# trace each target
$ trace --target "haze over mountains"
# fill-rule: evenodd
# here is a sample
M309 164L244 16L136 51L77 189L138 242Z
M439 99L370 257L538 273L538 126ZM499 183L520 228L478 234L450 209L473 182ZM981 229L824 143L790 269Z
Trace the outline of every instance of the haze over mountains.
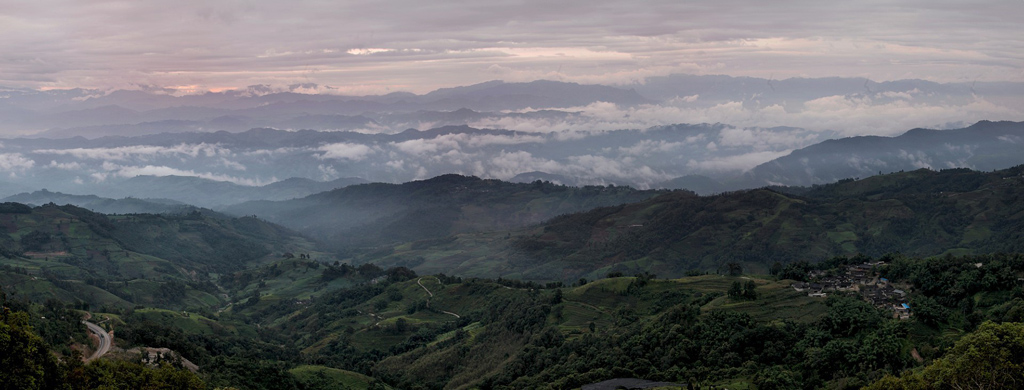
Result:
M0 16L0 389L469 390L671 388L788 390L835 389L1001 388L1024 385L1024 72L1024 1L971 2L559 1L277 1L158 2L60 0L4 4Z
M131 136L164 132L242 131L258 127L323 130L357 130L375 132L399 132L412 127L421 130L448 125L464 125L527 131L608 130L685 123L726 123L737 126L791 126L842 132L846 135L887 134L915 127L956 127L982 120L1022 120L1020 106L1024 83L939 83L917 80L878 82L858 78L774 79L676 74L642 79L629 85L603 86L540 80L526 83L489 82L467 86L441 89L421 95L399 92L384 95L352 96L300 93L320 86L297 83L284 90L254 84L246 89L178 96L161 89L108 91L81 89L43 91L3 88L0 110L5 119L0 125L0 132L17 135L33 134L52 138L81 136L93 138L111 135Z
M555 216L648 199L666 191L640 191L627 187L588 186L579 188L555 185L551 183L512 183L451 174L397 185L378 183L351 186L292 200L247 202L226 208L224 212L235 215L254 215L302 232L335 249L348 249L440 238L465 233L503 231L543 222Z
M401 183L451 173L518 182L545 181L570 185L628 185L637 188L685 188L704 194L769 185L808 185L909 169L964 167L989 171L1024 163L1016 151L1024 137L1020 123L988 122L972 125L977 120L1024 119L1017 103L1024 92L1022 83L935 83L912 79L879 83L861 79L841 78L772 80L743 77L674 75L655 77L624 87L541 81L525 83L492 82L438 90L425 94L398 93L376 96L303 95L309 86L296 84L286 91L256 85L246 90L175 96L166 91L30 90L6 89L0 107L5 119L0 128L10 134L38 132L34 137L0 140L0 196L46 189L57 192L116 198L167 198L203 207L222 207L250 200L285 200L362 182ZM908 130L924 126L941 131Z
M807 185L827 183L846 178L922 168L940 169L962 167L983 170L998 169L1024 163L1024 157L1018 152L1024 141L1024 125L1017 122L983 122L959 130L914 130L898 137L873 136L845 138L816 143L822 133L807 134L795 128L737 128L725 125L680 125L590 133L579 137L472 128L463 126L420 131L411 130L396 134L375 134L259 129L238 133L182 133L80 140L15 139L3 141L2 166L7 172L0 196L44 189L72 194L93 194L105 197L167 198L203 207L220 207L251 200L285 200L364 182L406 182L451 173L521 182L540 180L569 185L612 184L646 188L685 188L704 194L770 185Z
M808 280L810 269L831 269L876 255L906 269L907 256L946 256L943 262L985 283L1000 299L983 298L969 318L1004 318L1020 256L989 257L988 253L1021 252L1024 123L1009 121L946 122L928 129L876 122L904 109L913 117L938 107L973 110L990 102L942 91L883 92L813 99L799 104L755 94L736 104L708 78L703 92L662 101L666 90L637 88L630 90L559 83L487 84L438 92L433 100L401 94L408 99L373 103L394 112L327 114L349 102L327 96L250 108L155 108L130 111L107 105L68 114L92 126L50 130L45 137L4 139L0 144L1 200L0 221L8 232L0 237L0 284L21 298L39 302L55 298L82 308L117 314L120 346L156 346L198 362L200 376L217 385L239 384L252 359L233 368L221 364L238 350L263 350L259 363L314 362L275 375L306 383L357 382L356 388L382 388L371 383L431 383L431 388L449 388L451 383L514 383L506 388L534 388L544 381L520 372L502 376L540 346L553 351L571 335L590 343L627 330L647 338L651 321L675 325L683 312L693 321L747 323L828 324L834 308L860 304L865 313L884 313L853 296L824 302L791 288L789 278ZM746 122L776 123L767 112L810 121L811 127L684 123L662 113L690 104L688 111L758 113ZM928 290L929 276L912 282L913 326L961 327L961 315L929 318L927 305L950 294ZM828 101L879 113L874 122L824 127L813 118ZM247 113L239 116L110 125L102 122L118 115L152 115L163 110ZM644 363L621 372L601 372L555 383L575 385L648 371ZM489 377L437 368L453 361L486 365ZM485 110L500 106L519 107L530 101L573 108ZM460 109L406 112L398 108L431 104ZM965 297L942 301L949 308L976 301L964 289ZM313 114L277 115L297 107L320 107ZM862 88L903 88L908 85L863 83ZM67 334L49 334L55 345L67 344ZM423 130L388 127L417 121ZM712 374L719 385L739 374ZM910 284L891 267L884 276ZM548 100L517 94L541 90ZM769 89L790 83L764 80ZM831 80L850 89L851 80ZM351 130L322 131L333 125ZM304 130L261 127L311 127ZM615 340L606 349L621 350Z

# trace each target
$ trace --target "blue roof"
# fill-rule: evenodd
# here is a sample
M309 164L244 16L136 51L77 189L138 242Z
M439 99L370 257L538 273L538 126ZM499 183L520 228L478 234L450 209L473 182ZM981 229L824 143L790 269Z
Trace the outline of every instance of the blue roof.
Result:
M906 309L910 309L910 305L906 303L903 303L902 306Z

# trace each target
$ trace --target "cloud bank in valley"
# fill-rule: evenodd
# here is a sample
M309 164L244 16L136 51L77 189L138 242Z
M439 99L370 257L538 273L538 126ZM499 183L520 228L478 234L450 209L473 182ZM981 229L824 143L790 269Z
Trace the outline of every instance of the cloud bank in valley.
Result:
M590 132L632 128L637 129L681 123L722 123L740 127L797 127L813 132L825 132L830 138L863 135L897 135L911 128L929 128L942 129L963 127L981 120L1024 120L1024 109L991 102L982 97L974 96L963 102L945 102L921 101L908 91L899 95L867 94L835 95L787 104L774 104L762 105L755 99L748 101L729 101L700 106L693 101L680 100L626 107L604 102L598 102L586 106L563 109L574 114L563 118L492 117L469 123L475 127L507 129L528 132L565 132L568 137L574 132Z
M324 181L350 176L374 181L400 182L453 173L508 180L520 174L539 171L562 176L573 181L564 184L623 184L645 187L683 175L697 173L714 175L739 173L776 156L817 141L818 133L792 128L738 128L722 125L675 125L635 130L596 131L576 132L569 138L562 132L522 132L455 127L414 134L363 136L364 141L336 141L355 133L295 133L276 131L266 136L285 139L295 146L275 148L246 146L257 131L234 135L219 143L184 142L161 145L146 144L105 146L108 140L98 139L83 147L80 143L67 143L68 147L32 148L36 141L21 139L10 141L18 152L0 154L0 172L19 177L27 183L51 183L48 188L78 192L136 176L189 176L244 185L261 185L291 177L305 177ZM181 139L203 136L199 134L184 134ZM124 139L110 139L123 144Z

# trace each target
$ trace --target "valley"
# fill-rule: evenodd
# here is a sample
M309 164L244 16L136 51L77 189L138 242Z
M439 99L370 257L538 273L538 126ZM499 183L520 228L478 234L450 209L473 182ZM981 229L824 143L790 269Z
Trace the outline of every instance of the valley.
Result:
M633 378L753 389L782 379L817 387L843 383L864 386L935 359L985 321L1019 318L1024 264L1019 256L993 254L1019 251L1021 166L987 173L961 169L896 173L811 187L778 187L701 196L685 191L640 191L625 187L566 187L543 182L514 184L453 175L401 185L358 185L290 201L243 205L264 215L238 217L198 208L160 214L101 214L71 205L2 203L0 218L6 232L0 279L6 298L26 311L42 302L107 320L103 329L115 331L112 359L133 359L143 347L149 356L191 369L208 385L250 388L402 388L574 388L612 378ZM902 319L853 293L810 296L800 286L844 273L847 267L876 259L886 263L875 271L909 291L910 319ZM829 365L829 355L859 345L859 369ZM301 233L267 221L318 221ZM85 330L68 325L81 340L61 348L82 348ZM938 282L927 275L959 273ZM255 369L265 374L255 378L243 373ZM775 343L800 347L780 351ZM666 350L658 340L674 340Z
M1023 1L986 2L542 1L88 1L4 2L0 17L0 390L947 390L1024 388L1024 32Z

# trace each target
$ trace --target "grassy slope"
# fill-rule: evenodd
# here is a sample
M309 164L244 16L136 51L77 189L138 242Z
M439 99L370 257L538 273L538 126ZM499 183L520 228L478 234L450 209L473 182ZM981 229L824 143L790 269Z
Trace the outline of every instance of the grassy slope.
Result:
M824 299L807 298L805 294L796 293L789 287L790 281L775 281L755 278L761 298L756 301L735 302L723 295L735 280L745 281L750 279L713 275L667 280L652 280L639 291L629 292L629 285L637 278L625 277L598 280L579 287L563 288L563 301L554 306L546 324L556 326L568 339L590 333L590 323L600 332L622 325L624 312L638 316L630 321L640 321L657 316L662 310L706 293L717 297L702 307L702 311L726 310L749 313L755 320L768 323L785 320L812 322L825 313ZM446 388L472 388L479 379L499 372L510 359L521 351L527 340L513 338L500 345L479 345L472 341L482 332L490 332L488 340L493 341L494 334L502 331L475 322L462 328L470 337L458 347L434 345L452 338L452 333L441 334L431 346L387 359L377 367L381 372L394 374L395 370L428 371L438 360L459 359L455 356L473 356L472 366L459 368L460 373L453 377ZM502 297L538 293L530 291L491 285L474 286L463 283L446 286L434 292L437 306L465 313ZM379 339L377 343L371 341L376 333L359 331L353 339L361 339L360 344L385 344L387 340ZM551 295L553 290L541 290L540 294ZM384 312L385 317L405 314ZM435 283L427 283L424 277L424 284L432 288Z
M373 379L365 375L350 371L327 367L314 365L300 365L288 371L300 381L306 383L319 381L325 379L334 385L344 389L361 390L369 389Z
M448 311L463 315L476 311L497 300L536 293L529 290L508 288L492 284L468 283L444 285L434 276L424 276L421 283L434 294L430 300L431 310L420 310L409 314L408 307L428 298L427 293L413 279L390 287L400 293L401 300L391 301L385 293L351 306L354 310L331 321L318 330L328 335L324 339L311 342L305 352L314 353L327 343L338 339L346 327L353 328L352 345L361 350L382 349L408 338L412 333L397 335L382 331L400 317L414 324L454 322L457 318L439 311ZM643 313L665 308L697 294L724 295L734 281L749 279L717 275L706 275L673 279L654 279L644 288L645 296L628 295L626 289L635 277L619 277L596 280L582 287L563 289L564 299L560 305L562 316L551 318L553 324L568 333L586 333L592 320L598 328L609 327L613 323L616 309L627 308ZM705 306L703 310L730 310L748 313L758 320L769 321L784 318L810 322L824 312L823 300L811 298L790 289L791 280L776 281L756 278L762 298L756 301L735 302L723 296L715 299ZM291 320L314 320L310 312L287 316ZM471 333L480 331L480 323L474 322L462 328ZM374 304L380 301L387 302L383 309L376 308ZM437 337L438 341L451 337L449 332ZM541 294L551 294L550 290Z
M536 294L551 295L554 290L533 290L506 287L489 282L469 281L444 284L439 277L426 276L392 285L378 294L344 304L297 306L275 318L265 318L262 324L279 330L284 334L296 334L295 343L309 359L316 360L318 355L339 344L352 346L357 351L386 351L416 335L423 328L453 327L460 320L447 312L474 317L494 302ZM571 338L588 333L591 322L599 330L612 328L619 321L623 310L637 314L642 318L655 315L664 309L704 294L718 296L703 307L703 311L724 310L748 313L757 321L770 322L786 319L810 323L826 310L822 299L811 299L788 288L789 282L755 279L763 298L752 302L736 302L723 296L733 281L748 279L713 275L703 276L669 280L651 280L639 293L626 291L634 277L626 277L598 280L579 287L563 288L564 300L554 307L546 321ZM516 355L525 340L512 341L500 347L491 346L487 353L476 358L478 363L453 380L468 383L501 369L507 358L500 358L505 354ZM427 362L451 352L449 345L456 333L454 329L436 334L426 350L418 350L389 359L381 367L398 367L391 364L413 364L414 360L428 356ZM474 321L457 326L470 340L483 333L496 331L484 323ZM430 309L409 310L411 306L429 299ZM258 306L239 311L238 314L257 313L269 306ZM405 330L396 332L393 328L399 319L409 325ZM417 280L433 294L431 298ZM324 312L324 307L331 307L330 312ZM326 295L317 300L330 299Z

